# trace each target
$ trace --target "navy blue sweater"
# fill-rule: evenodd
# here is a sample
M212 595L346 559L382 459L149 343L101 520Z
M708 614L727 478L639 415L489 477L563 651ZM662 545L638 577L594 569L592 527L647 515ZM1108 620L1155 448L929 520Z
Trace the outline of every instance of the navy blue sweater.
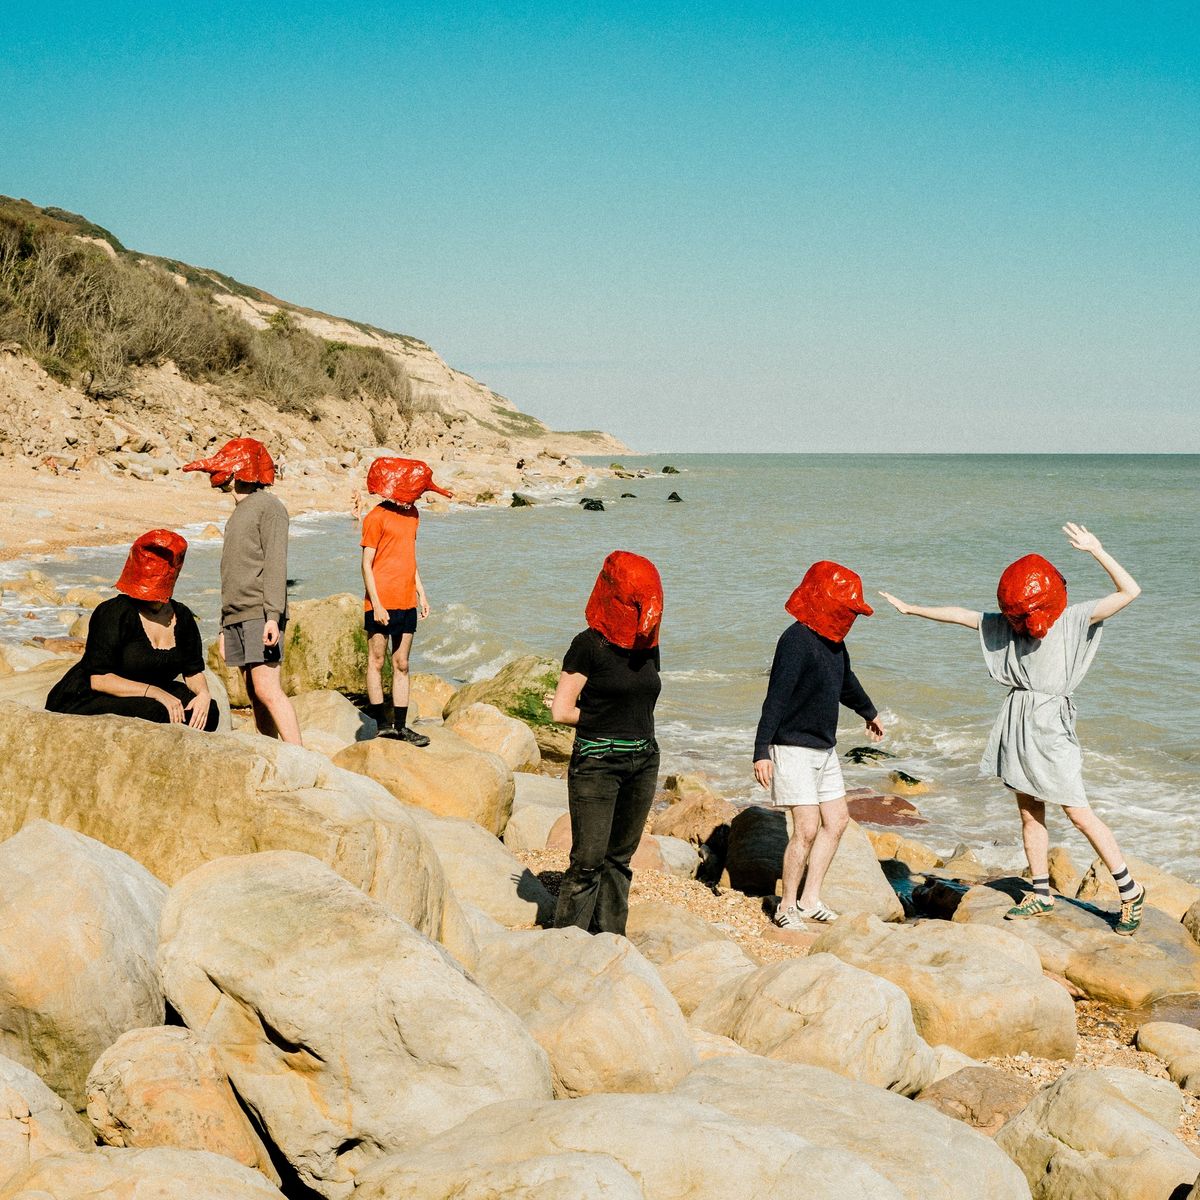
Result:
M869 721L877 715L877 710L852 671L846 644L825 639L800 622L794 622L779 638L755 739L754 761L767 758L770 744L830 749L835 745L839 702Z

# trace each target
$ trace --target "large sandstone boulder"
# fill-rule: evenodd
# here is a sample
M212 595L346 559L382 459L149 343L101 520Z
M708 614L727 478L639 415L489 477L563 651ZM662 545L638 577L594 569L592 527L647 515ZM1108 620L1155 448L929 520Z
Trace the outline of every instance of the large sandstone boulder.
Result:
M1037 1088L1031 1080L1004 1072L996 1068L979 1065L964 1068L936 1081L921 1091L915 1098L919 1103L929 1105L948 1117L956 1119L989 1136L994 1136L1010 1118L1024 1109L1036 1094Z
M558 1096L573 1097L600 1092L654 1092L670 1090L697 1063L687 1027L679 1007L653 968L625 938L609 934L591 935L575 927L514 934L481 950L475 973L480 983L498 1000L518 1014L549 1056Z
M542 850L546 848L555 825L561 814L559 810L540 804L527 804L520 808L515 808L504 829L503 840L506 847L513 853Z
M631 868L636 871L666 871L667 867L658 839L651 834L644 832L630 862ZM573 843L573 834L569 812L562 812L552 827L547 837L546 848L569 853Z
M190 1200L284 1200L281 1192L257 1172L223 1156L208 1152L161 1148L134 1150L105 1147L88 1152L61 1153L44 1157L0 1185L0 1200Z
M735 978L702 1001L690 1015L693 1025L730 1038L754 1054L783 1061L824 1067L856 1080L905 1094L914 1094L933 1080L935 1065L934 1053L917 1032L908 1000L900 988L827 954L814 954L804 958L783 960Z
M860 826L850 820L828 871L822 891L824 902L841 914L869 913L887 921L903 921L903 907L882 871L870 841ZM785 810L753 806L742 811L731 821L726 867L731 886L750 895L773 895L781 881L783 856L789 837L789 818Z
M514 813L525 807L534 806L555 810L557 814L567 811L569 806L567 781L563 778L522 772L514 774L515 789L513 807Z
M526 723L533 731L542 757L555 762L565 762L570 756L574 735L574 729L554 724L549 717L549 699L556 687L561 668L557 661L534 655L527 655L512 661L491 678L466 685L451 696L443 708L443 717L448 722L461 710L475 703L485 703L495 706L503 713Z
M296 695L292 701L303 737L307 742L314 734L324 735L330 745L340 742L339 749L373 738L377 732L377 724L341 693L333 690L317 690Z
M443 709L457 690L453 684L433 674L415 672L410 674L410 716L414 709L423 716L433 716L440 715Z
M1038 958L1020 939L1005 930L961 926L935 920L901 926L888 926L873 917L842 918L824 931L812 947L813 954L828 953L891 981L908 995L918 1030L931 1044L946 1044L976 1058L1024 1052L1046 1058L1073 1058L1076 1046L1075 1012L1070 995L1061 987L1044 976Z
M537 741L529 725L506 714L492 704L476 702L455 710L444 724L477 749L498 755L512 772L534 772L541 764L541 755Z
M188 1030L180 1027L154 1027L129 1031L101 1055L92 1068L87 1079L87 1114L99 1140L108 1146L132 1148L174 1147L179 1149L211 1151L256 1169L278 1186L280 1180L267 1151L240 1105L218 1060L216 1050Z
M1146 905L1165 913L1174 920L1179 921L1192 905L1200 901L1200 887L1136 857L1128 856L1125 863L1136 881L1146 888ZM1075 894L1079 899L1089 901L1099 907L1115 910L1120 908L1120 897L1115 881L1101 859L1096 858L1083 877Z
M335 765L376 780L402 803L419 807L440 816L457 817L473 821L498 837L502 833L511 813L514 790L512 771L498 755L480 750L448 728L427 727L430 744L422 748L396 739L379 738L349 746L334 757Z
M1181 1141L1125 1100L1119 1091L1098 1072L1072 1069L1039 1093L1029 1105L1001 1129L995 1140L1024 1172L1034 1200L1068 1200L1074 1196L1091 1200L1170 1200L1195 1184L1200 1173L1200 1160Z
M865 831L878 860L882 863L889 862L899 862L912 874L919 874L943 866L943 861L934 850L915 840L908 838L892 829L883 831L869 830Z
M909 1200L1029 1200L1028 1187L1020 1171L990 1140L946 1116L893 1094L818 1067L779 1062L748 1055L710 1061L694 1072L676 1089L676 1093L713 1106L743 1121L781 1128L826 1147L848 1152L868 1163Z
M1121 937L1112 932L1116 913L1106 913L1082 902L1059 899L1054 912L1031 920L1004 922L1004 913L1028 885L1019 880L1002 879L985 886L970 888L954 913L954 922L1008 929L1036 952L1045 971L1064 977L1088 997L1128 1008L1140 1008L1168 995L1200 992L1200 948L1181 923L1147 904L1141 926L1134 937Z
M1166 1064L1171 1078L1183 1090L1194 1095L1200 1095L1200 1031L1178 1023L1163 1021L1142 1023L1137 1032L1137 1048L1160 1057Z
M320 859L422 931L438 937L448 894L440 862L410 814L380 784L333 766L324 756L253 734L200 735L191 730L114 717L64 716L0 704L0 836L7 836L37 817L72 828L126 853L169 885L210 859L271 849L294 849Z
M84 1108L86 1074L97 1055L127 1030L164 1021L164 1003L155 968L158 924L167 888L131 858L92 839L36 819L0 846L0 1051L38 1073L48 1086L80 1111Z
M160 964L165 991L186 1024L215 1049L221 1067L304 1185L333 1200L350 1196L356 1178L375 1158L412 1147L484 1106L503 1099L549 1097L552 1088L546 1056L515 1015L495 1002L438 947L315 859L287 851L210 862L174 886L163 915Z
M367 647L361 598L345 593L322 598L292 603L284 636L281 683L288 696L315 690L359 691L364 685ZM234 707L249 706L240 670L226 666L214 639L207 652L207 665L222 679Z
M435 851L454 895L464 904L473 906L505 927L517 927L549 923L554 914L555 900L536 876L509 853L498 839L473 821L437 817L420 809L412 809L413 816Z
M1097 1072L1120 1093L1128 1103L1172 1134L1176 1132L1184 1111L1184 1097L1179 1088L1168 1079L1157 1078L1134 1068L1104 1067Z
M849 1197L868 1197L872 1200L901 1200L902 1192L853 1153L817 1145L802 1137L762 1123L739 1120L710 1105L675 1095L597 1095L569 1101L497 1104L476 1114L412 1152L379 1162L361 1178L354 1200L409 1200L411 1182L425 1176L468 1182L474 1173L566 1153L609 1156L639 1182L644 1200L845 1200ZM578 1193L550 1191L536 1194L539 1199ZM460 1193L448 1187L440 1196L456 1196Z
M63 1100L48 1088L36 1074L8 1058L0 1057L0 1183L28 1167L33 1162L46 1155L92 1149L94 1141L90 1131Z
M651 831L657 835L676 837L698 846L706 844L719 828L729 825L739 812L737 806L694 782L678 793L681 797L654 818Z

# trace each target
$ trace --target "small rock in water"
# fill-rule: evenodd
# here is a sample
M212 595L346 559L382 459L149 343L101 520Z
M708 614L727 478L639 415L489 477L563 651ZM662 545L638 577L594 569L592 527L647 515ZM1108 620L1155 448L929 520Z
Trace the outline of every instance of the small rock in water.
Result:
M579 502L585 511L605 511L603 502L597 498L584 498Z
M511 507L515 508L532 506L536 503L533 498L525 494L514 491L512 494Z
M636 498L636 495L633 493L622 493L620 498Z
M679 474L679 471L675 466L667 465L662 468L662 474L666 475Z
M667 498L667 502L674 503L682 502L682 497L678 493L673 491Z
M897 757L893 754L880 748L872 746L857 746L847 750L843 757L852 763L859 764L866 762L872 762Z
M920 795L929 793L929 785L921 780L900 770L894 770L888 774L888 781L899 795Z

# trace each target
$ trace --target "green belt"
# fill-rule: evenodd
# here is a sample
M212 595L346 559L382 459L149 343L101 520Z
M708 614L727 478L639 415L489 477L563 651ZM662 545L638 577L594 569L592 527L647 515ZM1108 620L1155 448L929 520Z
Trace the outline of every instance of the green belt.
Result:
M582 758L592 757L608 753L629 754L652 749L655 743L649 739L585 739L577 737L574 744L576 753Z

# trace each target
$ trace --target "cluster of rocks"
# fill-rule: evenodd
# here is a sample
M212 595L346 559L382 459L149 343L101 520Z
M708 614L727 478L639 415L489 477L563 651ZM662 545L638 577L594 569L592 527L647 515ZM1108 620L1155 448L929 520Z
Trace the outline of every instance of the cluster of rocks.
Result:
M908 919L888 877L948 871L933 852L902 836L850 827L831 873L830 902L844 914L804 952L764 965L717 926L663 901L633 905L627 938L548 928L554 897L514 852L569 841L565 781L539 771L570 747L534 707L557 663L518 659L493 679L461 689L428 675L413 679L428 749L382 739L341 690L358 679L352 623L342 597L298 608L299 638L288 676L307 748L287 746L240 728L212 735L121 719L39 712L28 675L50 676L47 664L0 678L0 1024L0 1200L66 1200L80 1195L455 1200L701 1200L871 1197L876 1200L1199 1198L1200 1158L1175 1135L1183 1092L1200 1082L1200 1034L1162 1021L1143 1026L1142 1042L1168 1063L1174 1083L1127 1071L1070 1069L1046 1089L1016 1082L978 1060L1007 1053L1072 1059L1077 1030L1072 994L1200 992L1200 951L1182 914L1150 913L1146 938L1118 939L1095 906L1079 899L1041 922L1001 927L1006 881L940 880L960 897L952 920ZM671 777L639 851L645 868L714 878L766 897L775 890L786 827L772 810L735 808L694 776Z

